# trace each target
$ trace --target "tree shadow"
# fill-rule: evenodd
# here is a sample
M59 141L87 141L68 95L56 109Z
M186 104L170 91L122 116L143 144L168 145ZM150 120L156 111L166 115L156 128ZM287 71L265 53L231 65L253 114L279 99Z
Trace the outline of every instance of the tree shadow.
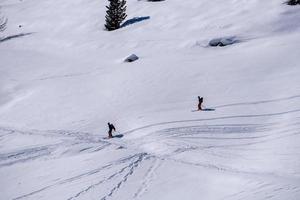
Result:
M9 36L2 38L0 38L0 43L3 42L16 38L22 37L33 34L34 33L20 33L22 34L18 34Z
M121 26L121 28L134 24L142 21L150 19L150 16L146 16L142 17L135 17L131 19L125 21Z

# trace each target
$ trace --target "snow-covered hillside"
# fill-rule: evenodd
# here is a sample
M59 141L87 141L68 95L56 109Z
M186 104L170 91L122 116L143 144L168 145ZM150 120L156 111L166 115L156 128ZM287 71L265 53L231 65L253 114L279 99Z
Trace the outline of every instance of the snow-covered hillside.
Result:
M107 0L0 0L1 11L8 19L7 29L0 34L0 126L0 200L32 199L47 200L133 199L154 200L194 199L217 200L257 199L296 200L300 199L300 19L300 6L288 6L281 0L184 0L169 0L158 2L128 0L127 5L128 20L135 18L139 21L112 32L103 29ZM209 40L220 37L230 37L239 42L225 47L208 47ZM118 134L124 134L123 138L103 139L107 134L107 122L115 123ZM215 111L192 112L197 106L197 96L204 96L204 107ZM123 59L134 53L140 57L135 63L124 63Z

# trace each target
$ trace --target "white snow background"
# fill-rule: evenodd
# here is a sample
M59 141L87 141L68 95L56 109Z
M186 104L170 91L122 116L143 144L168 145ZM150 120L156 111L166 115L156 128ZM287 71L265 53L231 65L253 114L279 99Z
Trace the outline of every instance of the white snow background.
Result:
M0 0L1 13L8 18L7 29L1 33L0 52L0 200L36 199L41 200L103 200L116 199L171 200L193 199L214 200L260 200L264 199L281 200L300 200L300 6L288 6L281 0L167 0L160 2L152 2L132 0L127 1L127 19L145 19L108 33L104 28L107 0ZM223 37L233 38L239 42L225 47L208 47L209 40ZM117 134L123 134L124 138L103 139L107 134L107 122L112 122L117 128ZM204 97L204 106L215 111L190 112L197 108L197 95ZM139 56L139 60L124 64L123 59L132 54Z

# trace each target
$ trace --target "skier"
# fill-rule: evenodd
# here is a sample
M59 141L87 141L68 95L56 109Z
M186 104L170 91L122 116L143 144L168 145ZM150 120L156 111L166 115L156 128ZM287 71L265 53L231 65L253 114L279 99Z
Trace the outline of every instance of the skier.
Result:
M198 107L198 111L202 110L203 97L198 96L198 102L199 100Z
M109 131L108 132L108 138L113 138L112 132L113 130L116 131L116 130L113 124L112 124L108 122Z

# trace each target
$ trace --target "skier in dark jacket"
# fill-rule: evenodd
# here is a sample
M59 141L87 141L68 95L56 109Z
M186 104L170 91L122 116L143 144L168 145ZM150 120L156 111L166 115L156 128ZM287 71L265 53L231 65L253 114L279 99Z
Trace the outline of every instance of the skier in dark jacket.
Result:
M116 131L116 130L113 124L111 124L108 122L109 131L108 132L108 137L111 138L113 137L112 132L112 131Z
M198 110L202 110L203 97L198 96L198 102L199 100L198 106Z

